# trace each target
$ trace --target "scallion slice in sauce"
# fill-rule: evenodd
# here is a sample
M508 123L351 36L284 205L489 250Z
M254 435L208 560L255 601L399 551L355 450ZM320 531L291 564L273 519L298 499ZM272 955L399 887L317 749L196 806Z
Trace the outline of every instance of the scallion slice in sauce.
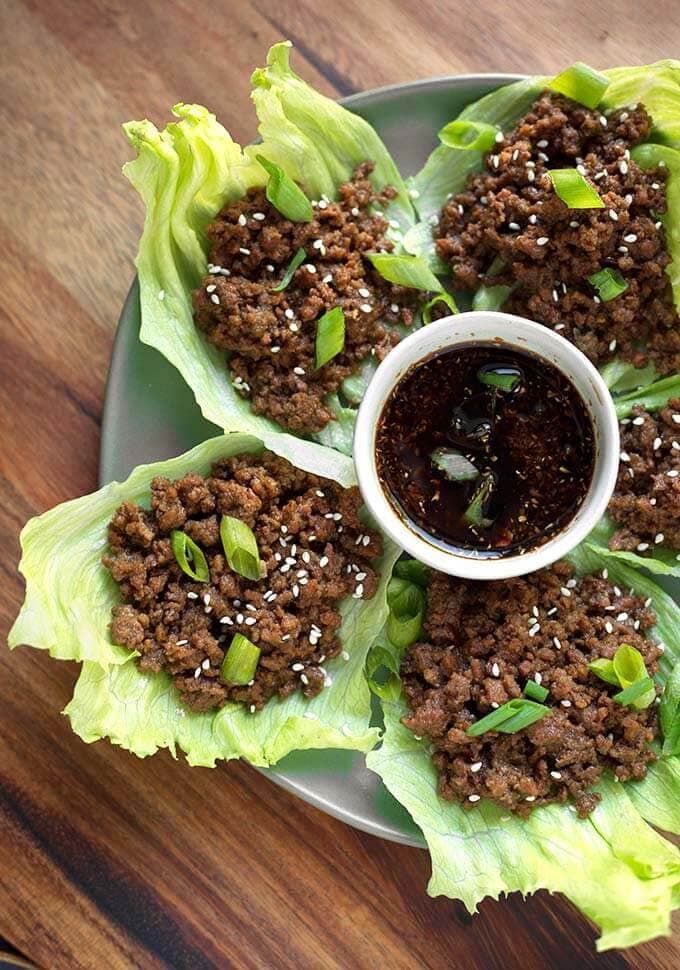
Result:
M254 677L261 652L259 647L254 644L247 638L240 634L236 634L232 640L221 666L221 679L227 683L235 685L247 685Z
M305 194L293 180L288 177L280 166L258 153L255 158L270 176L266 186L266 196L269 201L285 218L295 222L310 222L314 215L311 203Z
M200 548L190 537L180 530L172 530L171 535L171 547L176 560L183 572L191 578L198 582L208 582L210 577L208 565L204 553Z
M249 526L244 522L232 516L224 515L221 520L220 527L221 540L229 566L234 571L248 579L255 581L261 578L261 566L256 538Z
M604 208L604 202L598 192L579 171L574 168L548 170L556 195L571 209L581 209Z
M516 698L502 705L467 728L466 735L473 737L479 736L493 730L503 733L515 733L527 727L541 719L550 713L550 708L530 700L521 698Z
M625 292L628 287L627 283L618 271L609 268L605 268L587 277L588 281L595 287L602 302L607 302L616 298Z
M501 389L502 391L510 392L514 391L521 381L521 373L518 368L514 368L510 366L488 366L480 369L477 374L478 380L483 384Z
M495 482L493 473L485 472L480 483L477 487L469 504L462 517L471 525L479 527L487 527L491 525L492 521L484 516L485 507L491 495Z
M422 321L424 325L430 324L432 320L432 310L437 303L442 302L447 306L452 314L459 313L455 300L449 293L443 291L438 293L429 301L423 306L422 313Z
M610 82L606 76L582 62L577 62L556 76L548 85L549 88L565 95L591 109L595 108L601 100Z
M381 253L366 253L365 256L383 278L397 285L420 290L438 292L442 291L442 285L421 257L403 254Z
M540 685L533 680L528 680L523 689L525 696L538 702L542 702L545 701L549 694L548 689Z
M315 366L317 370L323 366L343 350L345 341L345 319L342 307L336 306L322 315L317 322L317 328L315 346Z
M434 450L431 455L432 464L440 471L445 478L452 482L464 482L476 480L479 476L479 471L474 464L458 451L447 447L441 447Z
M273 292L280 292L286 289L290 283L295 272L304 261L306 257L306 253L305 249L301 247L296 252L288 266L279 284L273 288Z
M498 128L490 124L459 119L450 122L439 130L438 136L442 144L454 149L488 151L494 144Z

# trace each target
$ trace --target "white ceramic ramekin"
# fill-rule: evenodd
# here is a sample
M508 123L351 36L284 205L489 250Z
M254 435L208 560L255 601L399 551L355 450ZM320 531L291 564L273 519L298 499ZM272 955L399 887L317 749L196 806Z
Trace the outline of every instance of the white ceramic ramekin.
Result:
M595 367L574 345L548 328L514 315L491 311L472 311L441 319L412 333L397 345L377 368L360 406L354 438L354 458L359 486L365 502L378 524L400 546L418 560L440 571L461 577L480 580L502 579L531 572L555 562L576 546L593 528L604 513L616 481L619 461L619 438L618 423L611 395ZM378 421L390 392L407 371L433 354L459 345L489 342L527 351L551 363L570 379L580 393L590 412L595 432L595 462L593 478L587 495L571 522L551 539L535 549L502 558L475 558L449 550L417 533L397 512L386 495L377 473L375 443Z

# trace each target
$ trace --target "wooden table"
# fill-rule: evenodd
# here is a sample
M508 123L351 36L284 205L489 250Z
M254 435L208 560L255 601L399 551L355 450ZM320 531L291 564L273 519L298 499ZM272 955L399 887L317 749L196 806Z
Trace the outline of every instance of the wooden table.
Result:
M545 6L540 0L466 0L462 2L317 0L183 3L178 0L2 0L1 17L0 261L2 337L0 360L0 534L4 583L0 619L5 634L24 593L16 570L19 528L29 516L96 486L99 424L107 365L119 309L131 278L143 212L119 171L129 154L119 123L146 115L160 123L177 100L208 103L240 142L255 134L248 77L271 43L286 36L296 42L295 68L331 96L427 75L492 70L548 72L580 58L600 67L677 55L680 45L680 11L674 0L561 0ZM518 897L485 905L473 920L455 903L424 895L429 868L427 853L389 844L345 826L283 792L244 764L193 770L164 753L144 763L104 742L87 747L71 733L62 711L76 678L77 668L28 649L0 656L0 935L43 967L266 967L513 968L670 968L680 962L680 946L663 939L623 954L593 955L594 930L562 899L542 893L524 904Z

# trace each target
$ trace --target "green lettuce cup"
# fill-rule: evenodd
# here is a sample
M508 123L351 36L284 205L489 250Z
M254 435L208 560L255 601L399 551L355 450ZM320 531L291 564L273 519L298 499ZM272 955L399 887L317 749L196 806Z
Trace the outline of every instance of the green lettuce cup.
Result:
M471 813L438 796L436 772L426 739L419 739L400 722L408 707L400 689L399 666L404 647L419 638L425 601L421 588L427 580L415 563L397 563L389 594L391 608L388 623L368 657L367 672L384 708L385 730L381 746L367 756L368 767L377 773L394 797L406 808L422 832L431 854L432 872L427 893L461 900L472 914L483 899L517 891L525 895L540 889L562 893L600 928L598 951L629 946L670 933L670 918L680 896L680 852L654 828L680 834L680 758L678 754L678 703L666 702L661 720L665 738L656 745L659 760L650 765L643 781L615 783L612 776L603 776L595 787L603 799L586 819L581 819L566 805L552 804L536 808L527 819L512 816L493 802L482 800ZM680 653L680 608L656 583L617 556L584 543L569 556L578 576L606 570L610 582L633 588L638 596L649 598L657 619L653 633L666 645L657 679L677 696Z
M374 747L379 731L371 725L370 693L363 672L367 652L387 618L386 587L398 550L387 542L376 569L381 578L376 594L368 600L351 597L340 603L342 622L339 632L344 658L327 663L332 683L308 701L297 691L282 701L274 698L255 714L233 701L216 710L198 713L182 706L170 676L164 672L145 673L138 668L133 652L112 642L109 626L112 608L121 600L119 588L101 561L107 547L107 526L115 510L125 501L148 506L150 481L157 475L174 480L190 472L208 474L214 461L244 453L260 454L266 446L262 439L245 433L232 433L206 441L180 457L136 468L125 482L113 482L93 494L67 502L31 520L21 533L22 555L20 569L26 580L26 598L9 636L10 649L25 644L48 651L55 659L83 662L72 700L65 711L76 734L88 743L104 737L143 758L163 748L183 750L189 764L213 767L219 759L242 758L257 766L272 765L291 751L313 748L341 748L366 751ZM300 468L350 488L355 482L351 460L322 446L279 434L267 438L266 448Z
M262 143L243 150L204 106L179 104L172 109L178 119L161 131L148 121L126 123L123 128L138 156L124 166L124 172L145 204L146 216L136 264L140 287L141 317L140 340L156 348L176 367L192 391L205 418L223 430L240 430L260 436L281 429L273 420L252 413L250 403L233 388L225 353L212 346L193 321L192 294L208 271L206 228L225 205L241 200L250 188L266 186L269 177L257 157L279 166L285 176L299 184L310 199L336 198L339 186L351 178L355 167L368 160L374 165L369 179L378 192L391 185L396 193L383 210L391 225L387 235L399 250L402 236L416 221L410 195L384 143L368 122L314 90L289 68L290 43L278 43L270 50L265 67L254 71L252 97L258 118ZM313 437L350 455L354 414L376 363L368 357L363 368L346 380L341 393L327 401L336 418Z

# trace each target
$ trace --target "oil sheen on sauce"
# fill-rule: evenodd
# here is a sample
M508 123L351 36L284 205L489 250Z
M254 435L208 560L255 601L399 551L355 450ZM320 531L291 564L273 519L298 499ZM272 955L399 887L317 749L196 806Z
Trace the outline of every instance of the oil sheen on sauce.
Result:
M574 516L588 491L593 473L595 448L592 422L585 403L572 383L556 368L528 352L492 344L464 345L437 353L412 368L394 388L379 419L376 443L378 473L388 498L415 531L442 545L469 556L494 557L517 554L537 547L565 528Z

